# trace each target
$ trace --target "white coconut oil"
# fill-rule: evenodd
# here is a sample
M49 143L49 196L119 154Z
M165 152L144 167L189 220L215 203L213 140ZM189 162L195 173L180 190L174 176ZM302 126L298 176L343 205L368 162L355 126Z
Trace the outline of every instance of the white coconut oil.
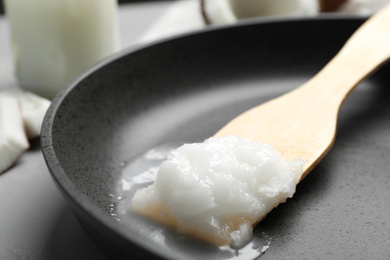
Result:
M118 50L119 46L117 12L117 0L105 0L101 1L91 0L63 0L59 1L45 0L5 0L5 9L10 26L16 77L23 88L50 99L73 79L85 70Z
M229 136L218 138L211 138L202 143L186 144L171 152L158 170L156 178L153 184L136 192L132 200L132 207L135 212L148 217L158 222L176 229L181 233L189 234L218 246L229 244L235 248L240 248L250 241L253 227L257 222L264 218L268 212L294 194L296 185L301 177L303 162L298 159L291 162L282 159L278 151L265 144L260 144L250 140Z

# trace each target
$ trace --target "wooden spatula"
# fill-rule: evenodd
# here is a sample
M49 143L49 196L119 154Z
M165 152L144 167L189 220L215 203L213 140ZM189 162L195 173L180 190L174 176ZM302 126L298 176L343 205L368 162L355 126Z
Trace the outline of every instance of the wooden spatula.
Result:
M254 108L238 116L216 133L215 137L230 135L252 139L257 142L270 144L281 153L282 157L291 160L299 157L306 161L301 180L312 170L327 153L333 145L335 138L338 113L343 102L356 85L389 59L390 55L390 5L380 11L364 23L352 36L340 51L323 69L304 85L284 95Z

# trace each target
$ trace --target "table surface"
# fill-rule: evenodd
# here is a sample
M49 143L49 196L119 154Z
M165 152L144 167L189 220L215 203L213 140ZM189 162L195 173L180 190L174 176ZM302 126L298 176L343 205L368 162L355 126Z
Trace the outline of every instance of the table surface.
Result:
M86 234L76 219L54 183L47 169L41 150L39 140L35 140L30 150L25 153L13 168L0 176L0 259L8 260L19 259L93 259L97 260L106 259ZM134 44L154 21L172 2L154 2L127 4L120 7L119 14L120 29L122 36L122 47L126 48ZM9 29L5 17L0 17L0 88L16 81L10 72L12 67L9 40Z

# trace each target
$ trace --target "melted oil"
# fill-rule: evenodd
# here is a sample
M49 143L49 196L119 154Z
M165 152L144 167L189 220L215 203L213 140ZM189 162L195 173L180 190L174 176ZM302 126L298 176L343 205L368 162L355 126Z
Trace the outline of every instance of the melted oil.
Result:
M146 187L153 183L157 175L160 164L166 159L168 154L182 144L172 144L160 145L148 151L130 163L124 162L120 165L123 167L122 176L117 184L116 194L111 194L112 202L110 212L111 216L124 225L136 230L139 234L143 235L152 242L164 248L175 251L187 258L201 259L257 259L263 255L270 247L272 239L263 232L258 232L253 236L252 241L245 246L238 250L234 249L229 246L220 247L216 247L178 233L168 228L162 226L150 220L136 214L131 211L131 201L134 194L138 189Z

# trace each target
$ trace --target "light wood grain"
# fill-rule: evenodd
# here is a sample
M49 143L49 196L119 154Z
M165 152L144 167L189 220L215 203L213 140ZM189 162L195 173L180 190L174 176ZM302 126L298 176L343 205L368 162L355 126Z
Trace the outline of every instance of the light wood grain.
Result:
M263 143L268 143L278 150L284 158L291 160L299 157L306 161L301 180L311 171L328 152L334 143L339 110L343 102L350 92L365 78L390 58L390 4L373 16L356 31L340 51L323 69L304 85L282 96L265 103L246 112L237 117L216 133L215 137L230 135L247 138Z

